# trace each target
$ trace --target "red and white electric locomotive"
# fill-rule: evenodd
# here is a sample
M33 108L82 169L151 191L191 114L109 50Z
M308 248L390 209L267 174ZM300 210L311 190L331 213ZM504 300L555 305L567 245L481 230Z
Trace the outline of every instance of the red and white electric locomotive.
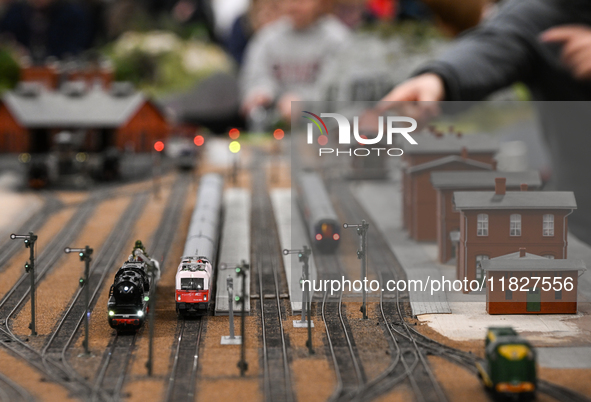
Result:
M176 274L176 291L175 296L176 310L179 315L192 314L207 314L211 298L212 279L218 242L223 185L223 180L221 176L216 174L206 174L200 181L196 207L193 212L183 255Z
M176 297L177 313L194 313L207 312L208 306L211 299L211 291L212 263L204 256L198 256L196 257L183 257L178 269L176 277Z

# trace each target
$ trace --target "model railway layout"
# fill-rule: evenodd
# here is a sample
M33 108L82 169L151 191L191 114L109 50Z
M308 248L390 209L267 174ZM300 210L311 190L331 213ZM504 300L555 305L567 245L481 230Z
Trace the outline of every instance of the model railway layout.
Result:
M265 170L268 153L257 148L246 174L250 175L247 189L224 194L230 185L221 173L205 173L199 177L183 171L168 175L158 198L151 184L123 188L111 185L67 206L74 211L38 255L34 281L40 287L50 282L63 264L63 248L73 245L104 202L121 198L128 199L92 257L88 275L50 325L45 325L39 335L28 335L18 323L32 295L27 273L21 274L0 299L0 344L2 351L18 359L44 377L44 382L62 388L75 400L112 401L138 397L137 383L156 384L154 394L144 400L203 400L213 384L232 384L236 381L265 401L302 401L302 373L322 363L331 383L321 400L340 401L374 401L400 391L416 402L455 400L437 368L442 366L431 358L435 355L481 383L483 398L490 399L500 394L521 400L542 395L565 401L589 401L588 397L539 377L535 348L511 328L489 328L483 359L424 335L412 314L409 291L382 289L372 294L371 326L364 324L359 311L360 293L314 289L311 315L314 344L309 347L302 337L306 330L298 328L289 298L301 291L305 277L289 293L286 288L288 271L282 262L282 242L270 195L271 183ZM319 281L358 279L359 232L342 230L344 222L364 222L369 225L367 260L373 277L381 283L407 281L407 271L354 194L350 183L343 177L324 176L326 172L309 170L294 172L294 218L301 221ZM243 346L220 346L219 335L226 336L230 320L237 322L235 330L240 337L242 320L239 309L245 299L249 304L244 330L248 365L237 364ZM0 401L32 401L42 399L9 375L0 372ZM44 208L25 222L20 232L38 231L67 204L50 195L46 197ZM224 288L227 305L216 315L216 293L241 269L249 269L245 295L239 286ZM0 276L22 249L8 242L0 252ZM83 353L86 318L92 327L91 355ZM380 345L380 356L368 349L365 335ZM241 260L219 261L224 246L229 259L242 254ZM144 375L143 361L148 356L151 361L149 376ZM240 216L239 226L227 223L227 216ZM213 354L222 367L210 365ZM374 369L373 360L379 360L379 370ZM245 257L243 245L251 250ZM248 235L248 241L235 238ZM231 304L233 316L227 316Z

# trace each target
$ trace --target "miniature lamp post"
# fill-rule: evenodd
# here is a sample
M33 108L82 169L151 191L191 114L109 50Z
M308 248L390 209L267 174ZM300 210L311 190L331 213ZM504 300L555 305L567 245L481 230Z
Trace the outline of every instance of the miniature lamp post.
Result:
M367 232L369 228L369 224L364 220L362 220L361 224L343 224L343 228L356 228L359 236L360 244L359 250L357 252L358 259L362 260L361 261L361 278L362 284L367 275ZM367 312L367 308L366 301L367 297L365 285L362 290L363 294L363 301L361 309L360 309L363 314L363 319L368 319Z
M234 345L241 344L242 340L240 336L235 338L234 329L234 317L233 306L234 302L233 287L233 278L228 275L227 280L228 301L229 305L229 318L230 336L221 336L221 344L226 345Z
M10 238L13 240L18 239L23 239L24 241L25 247L30 249L30 253L29 262L25 264L25 271L30 274L31 288L31 322L29 326L31 330L31 335L36 337L35 316L35 269L34 271L35 263L35 253L34 249L35 243L39 237L32 232L29 232L29 234L25 235L10 234Z
M313 323L311 319L311 309L310 286L305 290L304 281L309 281L309 257L312 252L310 248L304 245L302 250L292 250L284 249L282 254L286 255L298 253L299 261L303 264L302 281L301 279L302 289L302 314L300 322L294 321L294 326L301 326L305 325L305 317L307 312L307 318L308 338L306 345L309 350L309 354L314 354L312 343L312 335L311 328L313 327Z
M235 300L241 303L241 356L240 360L237 365L240 370L240 375L244 378L245 373L248 369L248 364L245 358L245 345L246 341L245 332L245 321L246 315L245 311L246 297L246 270L249 269L249 265L244 261L242 261L242 265L237 267L236 268L236 272L242 279L242 296L237 296Z
M93 249L88 246L84 248L72 248L68 247L64 250L66 254L73 253L78 253L81 261L85 262L85 269L84 278L80 278L79 283L81 287L85 286L85 303L86 307L85 312L85 339L83 343L86 355L90 355L89 346L89 326L90 304L89 268Z

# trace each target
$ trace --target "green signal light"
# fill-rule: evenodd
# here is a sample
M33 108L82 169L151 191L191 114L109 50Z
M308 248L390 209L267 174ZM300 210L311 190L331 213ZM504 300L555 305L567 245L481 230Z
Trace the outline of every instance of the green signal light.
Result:
M236 273L241 273L241 268L237 267L236 269Z
M241 298L238 296L237 296L234 298L236 302L240 302Z
M145 302L149 301L149 297L147 295L145 298L144 296L144 301L147 301Z
M80 252L79 255L80 257L84 257L84 253L82 252Z

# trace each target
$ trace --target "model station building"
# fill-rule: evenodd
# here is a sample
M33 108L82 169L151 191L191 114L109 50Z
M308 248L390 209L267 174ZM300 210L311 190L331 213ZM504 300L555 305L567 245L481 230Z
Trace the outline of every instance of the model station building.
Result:
M84 81L69 81L61 86L59 90L53 90L34 82L21 82L16 90L6 92L0 100L0 152L27 153L43 153L50 149L53 137L62 131L85 134L85 143L81 149L88 152L99 152L114 146L120 150L131 147L137 152L148 152L155 142L168 136L169 128L163 113L153 102L137 91L128 83L113 83L108 89L98 85L90 86Z
M404 166L402 170L403 218L403 225L408 230L410 237L417 241L435 241L437 237L437 202L436 191L430 180L431 172L438 171L477 170L479 171L494 170L495 164L494 157L498 149L497 141L487 136L475 135L464 136L460 134L450 135L444 135L437 133L423 133L412 137L416 139L417 145L407 144L401 144L404 154Z
M487 310L488 314L546 314L550 313L577 314L577 300L578 276L586 270L584 261L576 259L550 259L527 253L525 248L521 248L518 252L482 261L481 266L487 277L487 285L492 281L492 286L487 286ZM511 289L509 285L511 278L519 285Z
M436 197L437 213L436 217L438 252L439 263L446 263L456 257L456 249L460 235L460 213L453 208L453 193L457 191L492 191L495 187L495 179L502 177L506 179L506 190L520 190L523 184L530 189L538 189L543 185L538 171L514 172L482 171L437 171L431 173L431 182L437 193Z
M6 92L0 100L0 152L25 153L41 153L48 152L55 136L62 131L66 131L84 136L84 141L80 150L88 152L98 152L115 147L120 150L131 148L138 152L150 151L155 142L167 137L170 130L163 112L149 99L143 93L136 91L130 83L113 81L113 69L106 63L55 62L40 66L22 65L20 73L20 82L15 90Z
M458 251L459 274L457 279L484 280L484 271L480 262L519 251L520 248L527 248L528 252L549 259L567 259L568 216L577 208L574 193L567 192L506 191L506 178L496 178L494 192L487 191L455 192L453 199L455 209L460 212L460 235Z

